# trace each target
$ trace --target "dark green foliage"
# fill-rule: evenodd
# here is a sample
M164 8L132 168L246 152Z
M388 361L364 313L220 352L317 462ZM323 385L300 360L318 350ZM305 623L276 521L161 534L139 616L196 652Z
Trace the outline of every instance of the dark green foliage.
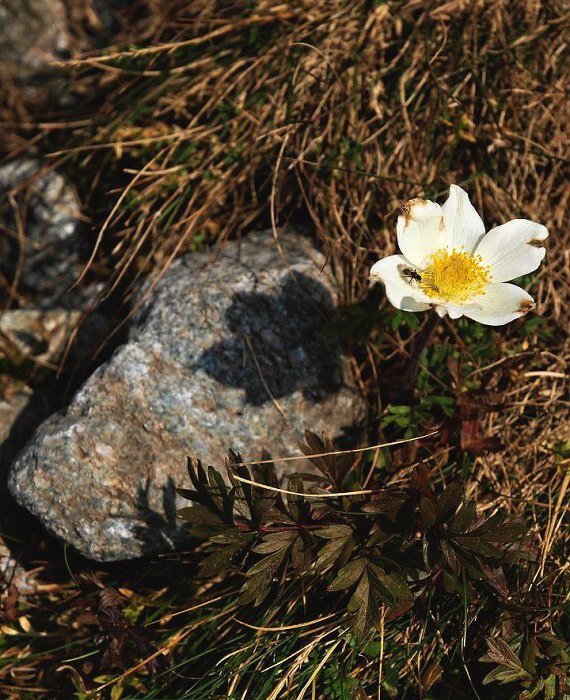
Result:
M273 463L244 467L238 454L231 453L227 463L229 484L213 466L206 471L199 461L189 460L189 474L194 489L178 491L195 504L178 513L191 524L191 534L207 542L200 572L203 576L238 573L245 576L240 602L259 606L270 596L274 598L289 580L305 581L317 595L329 595L333 608L340 601L358 639L378 628L382 608L397 616L408 609L443 574L447 589L459 591L464 576L474 585L484 585L506 596L509 587L502 567L517 559L517 544L526 530L520 523L506 523L498 512L486 519L478 518L474 502L465 501L464 486L457 481L436 489L426 466L414 467L405 478L374 486L359 494L362 476L358 461L351 465L345 456L332 455L333 444L308 431L302 448L320 474L292 474L280 491ZM356 494L334 496L348 491Z
M79 605L83 608L75 619L76 624L85 626L92 631L97 647L97 668L102 671L114 668L123 669L125 665L134 663L140 657L149 657L145 665L149 672L154 673L164 669L166 665L164 658L156 653L156 647L151 643L149 631L139 626L130 624L123 612L125 601L117 590L110 588L105 588L100 592L96 607L88 601L80 600Z
M570 668L570 648L553 634L545 634L523 641L519 638L512 639L508 642L501 639L487 639L488 652L482 657L482 661L496 664L495 668L484 677L483 684L488 684L495 681L506 684L518 681L523 690L518 696L519 700L533 700L533 698L542 698L546 700L568 700L570 696L570 686L568 679Z

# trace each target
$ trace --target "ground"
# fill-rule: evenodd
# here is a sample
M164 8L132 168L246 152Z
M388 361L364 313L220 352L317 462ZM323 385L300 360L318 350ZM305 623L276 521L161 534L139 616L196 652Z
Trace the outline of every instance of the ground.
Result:
M310 532L296 556L289 552L266 583L270 595L255 606L239 589L264 569L251 570L272 547L267 523L244 513L237 529L256 533L258 551L244 553L243 567L204 569L205 557L229 542L198 531L196 548L146 561L106 567L84 561L49 538L27 519L2 523L3 535L40 584L31 595L7 581L1 610L0 689L7 698L356 698L562 698L568 661L568 509L570 418L566 379L570 291L567 62L568 18L564 2L420 2L413 0L310 2L140 1L115 10L112 36L93 26L92 5L66 0L71 56L57 67L57 84L66 97L48 105L25 86L3 78L0 132L4 160L28 154L75 182L90 230L83 282L95 282L92 302L117 308L108 347L120 339L133 289L144 274L154 280L177 256L270 226L299 228L325 252L337 280L342 319L338 328L371 411L367 436L356 448L437 432L423 441L372 450L326 466L337 474L326 488L372 488L355 507L338 497L327 512L291 494L283 503L288 527ZM415 389L404 396L395 378L405 369L424 316L395 311L379 288L368 289L368 270L378 257L396 252L395 221L402 202L419 196L441 201L452 182L466 188L487 226L525 217L549 227L547 258L539 271L518 281L538 301L534 312L497 330L463 319L441 321L422 354ZM407 566L406 592L380 574L344 571L340 561L323 559L323 541L339 542L346 527L359 535L347 559L368 555L387 532L399 545L384 564L390 574ZM5 360L0 388L7 395L21 385L72 389L81 378L66 366L60 378ZM380 521L393 507L377 505L385 488L415 513L408 523ZM502 542L491 526L465 541L478 525L494 517L524 525L524 536L505 528ZM435 559L414 569L401 553L423 542ZM35 304L5 285L2 291L5 308ZM459 561L442 543L463 536ZM370 511L378 519L376 531L359 524ZM311 534L318 521L331 528L321 540ZM496 668L495 682L482 686L483 676ZM206 502L204 518L217 517Z

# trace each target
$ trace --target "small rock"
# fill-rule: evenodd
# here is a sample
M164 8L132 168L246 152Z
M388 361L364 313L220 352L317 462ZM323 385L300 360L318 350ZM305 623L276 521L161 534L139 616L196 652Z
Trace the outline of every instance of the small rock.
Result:
M0 472L2 468L1 459L2 451L1 446L9 439L13 426L28 406L31 398L32 391L27 386L22 389L8 398L2 398L0 395Z
M65 8L62 0L4 0L0 5L0 61L17 68L19 77L25 77L42 69L51 61L65 57L69 51L70 41L67 25Z
M25 363L32 364L40 371L44 369L56 369L67 342L81 315L80 311L70 311L59 309L44 311L36 309L17 309L3 312L0 316L0 332L2 336L2 342L0 346L0 361L5 365L9 364L18 367Z
M18 435L25 434L26 425L37 426L32 415L24 416L34 392L33 383L53 374L57 368L70 337L81 315L78 311L55 310L43 311L28 309L17 309L0 313L0 399L0 480L5 464L6 455L11 453L6 443L12 436L13 427L19 422ZM36 412L37 419L45 418L48 413ZM19 377L26 376L26 382Z
M16 282L17 294L32 297L33 305L41 309L49 309L58 306L69 309L83 308L94 295L94 290L86 285L68 292L83 270L82 254L85 243L82 232L80 202L73 186L60 174L54 171L42 172L39 161L31 159L19 159L0 166L0 195L5 202L0 214L1 227L12 234L4 237L0 266L4 275L12 282ZM20 243L13 206L9 205L9 198L16 204L22 228L24 251L21 257Z
M8 467L17 451L26 443L38 424L63 404L55 382L55 375L66 351L69 364L76 367L82 366L109 329L109 321L99 313L91 315L82 326L72 346L68 349L68 342L75 331L82 312L57 309L43 311L35 309L17 309L0 312L0 504L2 500L2 486Z
M121 8L129 9L129 0L92 0L83 7L78 3L71 4L65 0L0 0L0 83L6 82L11 92L15 86L24 104L33 108L70 107L86 101L85 87L73 79L73 72L58 63L98 47L108 46L114 34L124 25L130 26L133 36L137 36L137 27L132 18L132 14L121 20Z
M259 458L264 447L276 457L299 453L297 444L306 428L337 437L363 419L364 405L351 380L350 369L337 340L329 332L329 322L335 318L334 290L329 273L323 271L324 259L307 240L291 232L283 236L284 256L278 251L270 231L228 244L217 258L212 252L189 255L173 264L152 293L148 288L128 343L117 350L109 362L97 369L78 392L66 412L52 417L42 425L12 466L8 486L17 500L39 518L46 528L89 558L105 561L133 558L171 548L183 535L175 515L178 503L175 487L187 484L186 456L191 453L207 463L222 466L229 447L239 450L246 459Z
M69 103L69 79L65 73L54 69L53 62L67 58L70 52L71 40L64 3L60 0L1 0L0 5L0 59L1 81L6 81L11 87L18 86L20 98L29 106L40 107Z
M0 533L0 608L4 605L7 599L13 591L13 587L16 588L18 596L23 595L31 595L36 593L38 587L34 571L27 571L14 557L10 549Z

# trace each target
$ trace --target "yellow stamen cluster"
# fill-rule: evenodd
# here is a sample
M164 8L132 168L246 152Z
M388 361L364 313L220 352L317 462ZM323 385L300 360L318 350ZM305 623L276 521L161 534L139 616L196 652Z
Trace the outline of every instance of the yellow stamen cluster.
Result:
M482 260L480 256L473 256L469 253L453 249L452 251L440 250L433 254L428 266L421 273L421 281L420 285L425 294L433 298L437 298L447 302L465 302L474 296L484 293L486 285L490 282L490 273L489 268L482 265Z

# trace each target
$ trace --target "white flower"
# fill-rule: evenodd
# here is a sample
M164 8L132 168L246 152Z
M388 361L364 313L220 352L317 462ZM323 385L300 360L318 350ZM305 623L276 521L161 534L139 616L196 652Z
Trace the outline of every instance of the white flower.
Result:
M456 185L451 185L449 199L441 206L429 200L413 199L407 203L397 223L397 239L401 254L382 258L371 267L371 280L385 283L388 300L399 309L416 312L434 307L438 314L458 318L464 315L483 324L496 326L505 324L523 315L534 307L534 300L526 291L506 281L537 270L545 255L544 241L548 235L547 229L542 225L523 219L516 219L496 227L486 233L483 222L470 202L467 193Z

